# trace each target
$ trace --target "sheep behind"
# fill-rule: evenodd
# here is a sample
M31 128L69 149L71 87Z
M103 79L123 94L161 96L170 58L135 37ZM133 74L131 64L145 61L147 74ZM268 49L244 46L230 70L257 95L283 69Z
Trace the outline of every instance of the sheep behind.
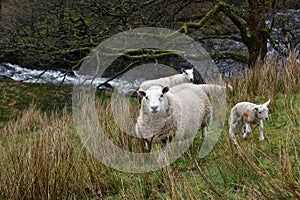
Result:
M145 81L140 85L139 90L146 90L153 85L158 85L172 87L179 84L184 83L193 83L195 79L194 80L194 75L197 70L196 68L188 69L181 68L181 74L178 74L167 77L157 79L149 80Z
M210 84L200 84L201 88L207 93L205 94L215 94L213 95L220 94L226 92L227 88L231 93L233 90L233 89L231 85L223 86L224 85Z

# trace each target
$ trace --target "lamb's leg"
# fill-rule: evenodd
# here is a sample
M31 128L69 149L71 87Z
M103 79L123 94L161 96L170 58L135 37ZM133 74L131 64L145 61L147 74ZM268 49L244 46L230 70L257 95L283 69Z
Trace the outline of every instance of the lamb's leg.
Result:
M246 126L246 125L245 123L242 127L242 137L245 138L247 137Z
M246 123L246 131L247 133L251 133L252 131L251 127L249 123Z
M243 137L244 139L247 138L247 134L252 132L251 127L249 123L245 123L245 125L243 127Z
M238 123L232 123L234 124L230 124L229 131L229 135L233 143L233 144L237 144L237 142L235 136L235 132L237 124Z
M229 134L231 139L234 144L237 144L237 139L236 141L235 133L238 123L239 122L241 118L236 115L232 113L231 113L230 117L230 121L229 125L230 123Z
M259 140L262 141L264 140L263 129L263 120L260 120L259 123Z
M235 125L231 124L229 130L229 134L231 139L234 144L237 144L237 141L235 136L235 132L236 128Z

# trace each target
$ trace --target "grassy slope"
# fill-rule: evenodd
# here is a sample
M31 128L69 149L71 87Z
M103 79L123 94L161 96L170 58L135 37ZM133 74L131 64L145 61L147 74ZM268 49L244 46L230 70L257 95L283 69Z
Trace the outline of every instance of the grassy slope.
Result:
M294 86L290 86L290 82L282 81L273 85L280 85L280 89L269 87L267 94L260 81L267 82L252 76L249 82L245 81L241 84L233 81L234 87L241 92L230 94L228 101L228 108L233 106L235 102L246 99L256 102L264 102L267 97L272 98L270 120L265 123L265 141L259 142L257 127L253 131L245 141L238 136L240 147L233 146L229 140L227 122L222 134L212 152L202 159L197 157L201 142L201 138L196 138L192 146L186 154L170 166L154 172L139 174L130 174L116 171L104 166L92 157L83 147L73 126L70 113L61 111L51 114L49 111L47 115L35 107L48 111L63 105L72 89L66 88L58 91L54 88L45 86L11 82L1 82L0 97L2 130L0 130L0 171L0 198L18 199L35 196L39 199L44 198L96 199L102 197L109 199L251 199L283 199L300 198L300 163L299 159L300 145L300 94L297 80ZM127 148L131 145L138 149L137 142L130 143L130 138L123 135L113 122L110 113L103 123L111 122L107 130L114 136L121 136L115 141ZM255 92L247 96L241 91L245 89ZM104 99L102 99L99 111L109 112L107 108L101 109ZM271 76L269 71L261 72L266 78ZM295 80L289 76L296 73L289 73L288 80ZM16 116L16 120L8 121ZM32 102L35 106L29 106Z
M231 199L250 199L251 197L264 198L263 192L268 190L263 188L274 182L276 186L280 187L284 182L285 187L290 187L282 170L292 170L293 177L299 175L299 162L298 158L291 147L289 154L285 154L284 150L291 142L299 145L299 121L300 109L300 93L295 93L292 97L290 102L286 102L283 94L276 101L277 109L272 111L271 116L272 120L265 123L265 132L266 140L262 142L258 141L257 127L246 141L240 139L240 143L245 152L244 156L234 147L230 143L227 136L227 127L223 130L222 136L213 150L209 155L202 159L197 158L195 154L199 149L200 138L196 139L192 148L181 158L169 167L159 171L150 173L146 175L141 174L137 176L117 172L113 170L105 169L104 171L110 171L111 180L103 174L101 184L93 182L86 183L86 188L82 188L83 197L91 197L95 196L93 187L105 188L108 199L120 199L123 195L127 198L143 198L148 191L151 197L160 199L171 198L175 195L179 199L217 198L221 197ZM9 105L4 105L2 109L12 114L19 113L18 109L26 109L31 102L37 98L41 91L49 92L49 88L44 86L38 86L29 93L21 88L27 88L29 84L19 83L2 83L2 91L5 91L6 98L15 99L13 107ZM12 140L17 143L32 142L36 136L32 133L31 135L20 135ZM246 164L248 160L243 160L246 154L251 163L256 166L259 170L253 174L252 167ZM292 164L291 169L283 169L286 155L291 155L288 163ZM60 93L62 99L69 91L69 90ZM148 178L151 180L149 188L146 187ZM103 166L96 162L98 168L103 170ZM95 176L99 179L100 177L90 174L88 179ZM287 194L286 198L297 194ZM266 178L261 176L259 173L266 174ZM47 102L39 103L41 105L47 105ZM299 186L294 186L296 190L300 190ZM291 130L290 135L288 135L288 130ZM37 115L34 111L31 115ZM5 122L8 118L2 118ZM87 168L92 167L88 164ZM282 178L283 183L279 182ZM273 116L275 111L276 117ZM77 147L80 148L79 142ZM90 161L94 165L94 161ZM1 139L5 142L4 138Z
M34 104L43 111L53 110L56 108L63 108L66 104L70 104L70 95L72 91L72 88L67 86L51 86L43 85L39 84L25 83L10 81L0 81L0 127L4 123L18 115L23 110L28 108L32 104Z

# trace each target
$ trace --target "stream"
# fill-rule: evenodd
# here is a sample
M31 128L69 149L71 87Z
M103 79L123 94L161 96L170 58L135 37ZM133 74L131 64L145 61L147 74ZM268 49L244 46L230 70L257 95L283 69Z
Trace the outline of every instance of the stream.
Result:
M2 63L0 66L0 76L2 76L15 81L31 83L50 84L56 85L63 84L69 85L84 84L91 84L96 87L102 83L108 80L108 78L96 78L94 79L90 77L79 75L77 71L72 71L72 73L67 73L59 71L53 70L35 70L24 68L18 65L7 63ZM123 93L131 93L135 92L138 88L142 80L138 80L130 82L123 80L118 79L114 79L107 84L98 88L98 90L106 90L110 88L118 88L118 92Z

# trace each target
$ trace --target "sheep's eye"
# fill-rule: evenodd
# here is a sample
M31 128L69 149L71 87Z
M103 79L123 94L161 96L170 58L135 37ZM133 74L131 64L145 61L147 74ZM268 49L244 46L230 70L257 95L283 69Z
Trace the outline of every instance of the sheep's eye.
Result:
M145 97L147 101L148 99L147 95L146 97Z
M259 111L259 115L260 114L263 112Z
M161 99L163 96L163 94L161 94L160 97Z

